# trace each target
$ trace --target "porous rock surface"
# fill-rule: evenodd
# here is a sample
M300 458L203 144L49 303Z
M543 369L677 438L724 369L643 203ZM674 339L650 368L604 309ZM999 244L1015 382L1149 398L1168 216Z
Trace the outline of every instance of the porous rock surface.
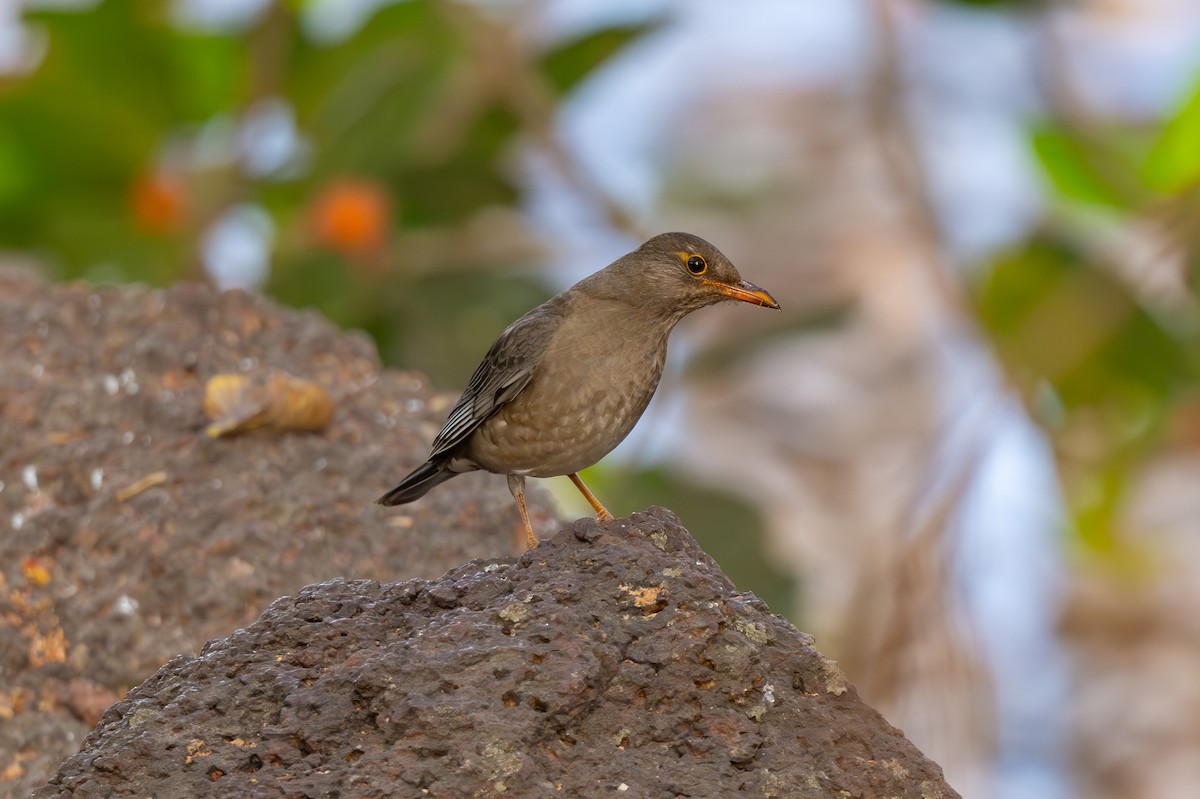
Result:
M433 578L469 559L513 553L524 536L503 477L479 473L456 478L416 504L387 510L371 503L424 457L455 396L433 392L425 377L409 372L381 370L374 348L364 336L342 332L316 314L284 309L256 295L187 283L164 289L47 283L26 272L0 269L0 799L27 797L73 752L107 707L177 654L196 654L204 643L250 623L274 600L310 584L340 577L384 579ZM249 373L269 366L322 385L337 403L333 423L321 433L254 432L216 440L203 435L205 381L221 372ZM531 484L531 512L543 535L556 528L544 492Z
M196 657L178 656L106 712L83 746L34 797L432 797L953 797L938 768L858 697L837 666L814 650L812 641L750 595L739 593L669 511L654 509L626 520L581 522L520 557L472 561L436 579L390 583L341 579L312 586L274 603L258 621L209 645Z

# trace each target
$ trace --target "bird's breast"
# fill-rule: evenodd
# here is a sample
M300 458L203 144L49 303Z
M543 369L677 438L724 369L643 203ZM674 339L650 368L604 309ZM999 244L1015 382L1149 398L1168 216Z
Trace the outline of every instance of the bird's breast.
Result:
M627 436L644 411L658 385L665 361L667 331L616 329L602 320L598 323L567 326L550 342L525 389L480 426L468 443L468 455L483 468L497 473L515 473L544 477L574 473L600 460Z

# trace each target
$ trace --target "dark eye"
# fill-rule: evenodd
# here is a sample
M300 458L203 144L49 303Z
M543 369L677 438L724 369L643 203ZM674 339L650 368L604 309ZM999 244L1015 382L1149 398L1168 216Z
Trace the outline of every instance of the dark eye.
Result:
M697 276L705 273L708 266L704 258L698 255L691 255L687 260L686 265L690 273Z

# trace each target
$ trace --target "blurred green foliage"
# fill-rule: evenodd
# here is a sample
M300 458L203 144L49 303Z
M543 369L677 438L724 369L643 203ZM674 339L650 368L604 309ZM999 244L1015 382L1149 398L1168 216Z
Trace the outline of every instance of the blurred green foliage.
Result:
M1200 184L1200 80L1195 88L1176 114L1166 122L1161 133L1153 143L1144 161L1142 173L1148 185L1156 191L1168 194L1188 191Z
M1030 390L1043 380L1050 384L1065 411L1108 408L1113 419L1148 413L1160 418L1177 392L1196 378L1189 368L1187 353L1193 337L1176 335L1161 325L1111 270L1095 265L1084 253L1046 232L1029 240L1021 249L998 258L980 288L981 318L992 333L1000 357Z
M1179 419L1195 413L1200 365L1200 315L1194 291L1200 221L1200 83L1175 112L1156 126L1059 119L1035 126L1030 143L1057 198L1046 223L1021 245L997 256L973 287L978 314L1004 365L1056 447L1078 540L1094 551L1119 552L1122 504L1146 459L1174 444ZM1140 271L1175 272L1183 291L1169 297L1147 289ZM1115 245L1141 235L1155 244L1139 250Z
M245 53L235 40L185 34L166 24L153 9L158 3L103 3L86 13L31 14L29 21L48 38L45 59L32 74L0 84L0 164L5 177L0 184L0 241L4 246L32 250L61 265L65 276L77 276L97 262L111 263L129 277L157 282L169 281L179 268L182 240L140 229L131 209L131 194L140 175L151 168L168 135L233 107L237 72L244 70Z
M1066 200L1124 209L1146 202L1150 193L1139 179L1137 165L1140 151L1145 151L1145 141L1139 141L1139 132L1124 130L1088 129L1083 131L1053 120L1034 127L1031 138L1033 149L1044 168L1044 173L1059 196Z
M295 306L315 306L344 327L366 329L376 337L385 360L430 372L441 383L461 385L485 341L547 293L535 276L543 258L514 211L521 199L512 164L515 145L548 129L559 100L650 26L614 26L534 54L509 23L466 2L411 0L383 5L346 38L332 42L310 36L302 2L270 4L242 30L188 30L161 0L110 0L87 8L42 10L23 19L45 41L45 54L30 73L0 77L0 247L34 253L62 277L167 283L182 278L203 278L205 238L231 207L261 208L271 227L268 293ZM290 128L290 151L263 162L250 151L263 146L263 119Z

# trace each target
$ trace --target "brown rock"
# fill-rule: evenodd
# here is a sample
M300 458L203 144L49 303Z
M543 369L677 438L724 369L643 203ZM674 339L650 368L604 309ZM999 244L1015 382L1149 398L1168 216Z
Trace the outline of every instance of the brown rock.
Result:
M48 284L27 275L0 272L0 799L29 796L77 746L106 706L178 653L195 654L205 641L252 622L275 598L336 576L395 580L436 576L468 559L514 552L519 541L518 520L503 478L472 474L399 514L371 505L393 474L420 463L452 397L436 396L421 375L381 370L373 347L364 337L343 333L315 314L285 310L260 297L191 284L162 289ZM254 432L215 440L204 434L203 390L209 377L222 373L252 373L272 367L314 381L336 401L333 423L321 433ZM545 525L550 507L540 492L531 496Z
M177 657L107 711L101 723L35 798L149 795L160 797L400 797L541 796L720 797L953 797L938 768L857 697L837 667L812 648L812 641L749 594L740 594L668 511L656 509L603 525L585 520L521 557L471 561L437 580L385 584L337 579L279 600L253 625L207 645L198 657Z

